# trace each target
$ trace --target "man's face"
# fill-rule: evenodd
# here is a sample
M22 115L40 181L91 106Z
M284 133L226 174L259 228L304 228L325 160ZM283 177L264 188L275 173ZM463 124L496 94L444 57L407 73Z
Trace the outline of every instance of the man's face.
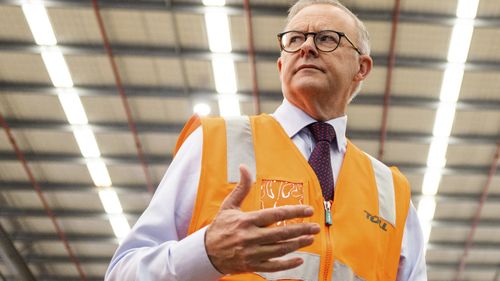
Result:
M314 46L313 35L309 35L299 51L295 53L289 53L282 51L278 63L283 94L290 102L303 110L317 120L328 120L345 114L346 106L353 91L368 74L371 68L371 58L366 55L359 55L345 38L341 39L339 47L332 52L321 52ZM342 10L334 6L326 4L309 5L298 12L291 20L286 29L307 32L317 32L323 30L333 30L343 32L358 46L358 37L357 28L353 18Z

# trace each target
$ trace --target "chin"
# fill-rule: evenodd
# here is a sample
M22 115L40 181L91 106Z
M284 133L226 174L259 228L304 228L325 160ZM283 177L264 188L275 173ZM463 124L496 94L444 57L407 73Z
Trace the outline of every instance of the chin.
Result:
M299 83L295 84L293 88L293 92L301 93L305 94L309 96L314 95L318 95L322 93L325 93L329 92L321 81L314 80L311 80L307 81L302 81Z

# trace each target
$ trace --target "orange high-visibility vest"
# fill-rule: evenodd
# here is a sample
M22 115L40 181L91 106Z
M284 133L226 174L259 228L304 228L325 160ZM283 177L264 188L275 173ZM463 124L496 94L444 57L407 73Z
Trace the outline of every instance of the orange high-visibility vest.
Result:
M311 205L314 209L314 214L311 218L290 220L275 223L281 225L304 222L316 222L322 227L313 244L288 255L302 257L305 262L297 268L273 273L250 273L225 276L219 280L236 280L240 281L271 280L343 281L350 280L383 281L396 280L405 223L410 203L410 190L408 180L395 168L390 168L360 150L349 141L341 169L336 183L331 211L332 225L325 225L325 203L317 177L307 161L276 120L268 114L250 117L220 118L192 118L184 129L178 142L177 150L189 134L201 124L203 132L203 144L201 172L197 196L189 230L189 234L211 223L224 199L231 191L239 180L238 165L244 162L253 173L253 187L242 205L243 212L294 204Z

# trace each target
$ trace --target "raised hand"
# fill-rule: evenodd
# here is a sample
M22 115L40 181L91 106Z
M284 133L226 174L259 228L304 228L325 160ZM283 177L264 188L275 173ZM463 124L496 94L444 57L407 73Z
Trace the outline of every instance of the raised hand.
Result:
M246 213L240 210L241 204L251 189L251 177L247 167L240 165L240 182L224 200L219 211L212 224L208 227L205 238L205 244L208 256L212 263L221 273L230 274L248 272L271 272L284 270L296 267L303 263L302 258L295 258L285 259L280 257L301 248L312 244L314 239L313 235L319 233L320 229L319 225L314 223L306 223L294 224L278 227L266 227L277 222L288 219L309 217L313 215L313 210L310 206L296 205L265 209Z

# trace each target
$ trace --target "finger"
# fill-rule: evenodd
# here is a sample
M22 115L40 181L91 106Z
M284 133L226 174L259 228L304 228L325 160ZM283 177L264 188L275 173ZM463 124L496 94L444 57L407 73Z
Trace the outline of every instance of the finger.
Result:
M248 194L251 188L251 184L252 182L250 173L248 169L245 165L241 164L239 168L240 172L240 181L236 187L232 191L224 200L219 210L231 209L235 209L240 207L242 202Z
M274 272L286 270L300 266L304 262L302 258L296 257L288 259L279 259L269 260L252 266L253 270L257 272Z
M318 224L314 223L302 223L289 225L283 227L261 228L252 242L262 245L269 244L273 244L278 242L292 239L298 237L306 235L314 235L320 233L320 228Z
M274 208L269 208L255 211L248 213L252 218L251 219L256 226L263 227L268 226L277 222L290 219L297 218L302 218L309 217L313 215L313 208L309 206L303 205L291 205Z
M305 235L296 238L281 242L268 245L261 246L256 248L255 252L251 254L253 259L256 260L265 261L274 258L278 258L295 251L301 248L311 245L314 241L314 235Z

